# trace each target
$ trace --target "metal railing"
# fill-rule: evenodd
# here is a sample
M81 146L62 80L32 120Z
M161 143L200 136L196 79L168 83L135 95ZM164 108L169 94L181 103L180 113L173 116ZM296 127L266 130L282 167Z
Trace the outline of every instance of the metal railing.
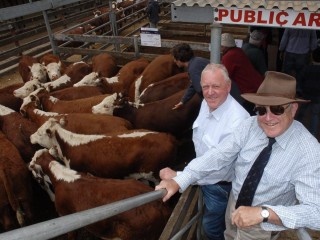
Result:
M161 198L167 194L165 189L159 190L147 193L134 197L122 200L109 204L87 210L68 215L50 220L7 232L0 235L0 239L13 240L23 240L27 239L40 240L50 239L80 228L116 215L123 212L130 210L134 208Z

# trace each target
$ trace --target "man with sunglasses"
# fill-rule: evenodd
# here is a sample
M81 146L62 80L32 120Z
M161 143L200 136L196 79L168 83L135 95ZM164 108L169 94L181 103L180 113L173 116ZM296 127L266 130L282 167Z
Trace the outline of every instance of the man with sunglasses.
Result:
M296 81L294 77L283 73L269 71L256 94L242 94L243 98L255 104L255 110L258 115L245 120L233 133L222 140L219 144L214 146L203 155L191 161L182 173L170 180L163 180L155 189L167 188L167 192L162 201L167 200L179 190L184 191L188 186L210 174L214 174L216 178L224 179L223 172L227 169L234 169L234 177L232 181L232 188L226 214L226 230L224 235L226 240L274 239L279 231L304 227L320 231L320 220L319 216L320 208L320 146L318 142L300 122L293 120L298 108L298 103L305 103L305 100L295 98L296 90ZM266 162L266 166L262 169L262 175L253 194L250 204L238 204L239 196L253 165L259 159L258 154L269 145L269 156Z

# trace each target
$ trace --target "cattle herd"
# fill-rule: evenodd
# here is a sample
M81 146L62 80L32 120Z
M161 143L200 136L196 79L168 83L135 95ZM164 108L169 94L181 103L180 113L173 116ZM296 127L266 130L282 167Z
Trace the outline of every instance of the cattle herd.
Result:
M22 83L0 89L0 232L11 230L37 222L34 202L39 202L34 193L34 185L41 186L43 194L51 201L58 216L62 216L152 191L159 178L158 174L160 169L166 166L174 166L181 162L179 155L182 137L191 127L199 111L200 100L196 94L183 108L172 110L173 106L179 102L190 82L187 74L177 67L171 55L160 55L150 62L142 58L133 60L122 66L118 65L115 58L107 53L102 53L94 56L87 62L64 63L57 55L47 54L40 59L30 56L22 56L19 65ZM87 227L87 231L100 238L135 239L158 239L172 211L172 205L157 200Z
M67 31L68 34L83 35L83 34L104 35L111 35L112 27L112 23L109 16L110 10L108 6L103 6L98 8L94 9L93 14L82 20L82 24L79 26ZM127 23L137 17L140 17L145 14L145 10L148 4L148 0L125 0L120 2L113 1L111 5L112 10L115 14L115 19L117 28L121 28ZM78 47L84 44L80 42L75 41L67 43L63 41L57 41L58 45L62 44L69 47Z

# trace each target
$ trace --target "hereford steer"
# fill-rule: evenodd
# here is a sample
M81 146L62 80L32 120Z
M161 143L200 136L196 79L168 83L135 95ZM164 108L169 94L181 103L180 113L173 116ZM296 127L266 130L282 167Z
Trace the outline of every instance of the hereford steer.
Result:
M6 231L22 226L31 224L34 220L33 203L33 192L31 184L31 179L27 168L18 151L14 145L8 140L4 134L0 131L0 189L1 201L0 210L0 227Z
M90 86L82 86L77 88L75 87L70 87L52 92L49 94L52 96L59 99L60 100L73 100L85 98L105 94L105 92L102 87Z
M22 99L26 97L34 91L43 86L38 80L32 80L25 83L24 84L24 85L17 89L13 91L13 95L18 98L20 98Z
M178 92L187 88L190 84L190 79L187 72L182 72L184 73L179 73L173 76L155 83L149 85L141 94L139 98L141 103L146 103L155 101L163 99L172 95Z
M102 53L92 57L92 72L94 72L98 73L98 76L101 77L112 77L116 75L118 71L118 70L115 58L111 55L106 53Z
M84 24L83 26L79 26L74 28L67 32L66 33L66 34L77 35L82 35L86 33L89 34L88 32L90 31L90 34L95 34L92 30L96 29L94 28L96 27L90 24ZM59 41L58 40L57 45L59 45L63 44L63 47L71 47L75 48L79 47L84 44L84 42L76 41L71 41L67 42L61 41Z
M116 131L122 131L132 129L132 124L128 121L122 118L113 116L105 115L100 115L89 113L80 113L60 114L52 112L47 112L37 109L33 105L33 103L29 103L25 108L22 114L33 122L39 127L51 118L58 120L63 127L67 130L77 133L86 134L103 134L110 133Z
M6 136L14 145L18 149L20 154L25 162L29 162L34 154L37 149L38 151L39 147L30 143L30 135L36 132L38 126L33 122L25 118L17 112L11 109L4 106L0 105L0 128Z
M177 110L172 110L175 102L179 102L185 91L182 90L167 98L155 102L137 105L137 104L128 102L121 94L115 94L108 97L99 104L92 108L92 112L95 114L107 114L121 117L127 119L133 124L134 128L140 128L163 132L167 132L178 135L189 129L196 118L198 114L201 102L200 98L196 95L181 108Z
M59 56L53 54L47 53L40 59L40 63L44 66L45 66L46 71L51 82L52 81L58 79L64 72L66 67L64 63L60 60Z
M174 61L174 57L170 54L166 54L168 55L161 55L152 60L144 70L141 75L137 78L133 84L131 84L129 94L130 101L134 101L139 104L139 97L143 90L149 86L150 84L163 80L176 74L181 72L181 69L178 68Z
M45 67L40 63L39 63L37 59L31 56L25 55L23 55L20 59L18 66L19 73L24 83L25 82L32 80L38 80L39 82L43 82L43 83L47 81L47 77Z
M129 198L153 191L152 188L136 180L121 180L100 178L88 175L85 173L77 172L62 165L51 156L48 150L38 150L29 166L36 179L42 178L44 180L48 177L53 186L55 194L55 206L57 211L60 216L71 214ZM96 236L104 239L141 240L154 240L158 239L170 215L171 211L160 199L133 209L90 225L85 228Z
M130 86L137 77L140 76L143 71L149 63L146 59L142 58L135 60L131 61L124 65L114 77L108 78L98 78L98 74L90 74L85 78L79 82L73 85L77 87L86 85L95 86L102 86L106 93L111 93L124 91L128 91Z
M106 94L100 95L84 98L72 100L60 100L51 96L52 95L46 94L48 95L42 95L40 102L42 109L42 110L50 112L65 113L92 113L92 107L96 105L106 98L108 96L110 96L110 94Z
M49 92L59 90L63 88L70 87L77 82L78 82L85 76L89 74L92 70L90 66L86 63L81 61L82 62L77 62L70 65L66 68L65 73L65 74L61 76L61 77L54 81L44 84L44 86Z
M65 164L73 169L80 171L84 171L100 177L113 178L122 178L133 173L147 173L151 172L156 173L163 167L175 160L176 154L176 139L170 134L139 130L129 130L107 135L89 135L77 134L66 130L54 119L50 119L41 126L35 134L31 135L30 139L33 144L37 143L47 148L56 148L58 157L64 160Z

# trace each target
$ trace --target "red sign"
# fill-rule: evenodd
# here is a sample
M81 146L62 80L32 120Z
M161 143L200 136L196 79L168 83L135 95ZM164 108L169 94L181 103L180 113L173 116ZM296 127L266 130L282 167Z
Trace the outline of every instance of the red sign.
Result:
M248 8L239 9L237 8L216 8L214 15L214 22L221 23L229 24L250 25L258 25L278 27L301 28L316 29L320 29L320 12L315 12L303 11L297 12L293 10L289 9L285 11L278 10L272 9L273 10L259 9L255 10Z

